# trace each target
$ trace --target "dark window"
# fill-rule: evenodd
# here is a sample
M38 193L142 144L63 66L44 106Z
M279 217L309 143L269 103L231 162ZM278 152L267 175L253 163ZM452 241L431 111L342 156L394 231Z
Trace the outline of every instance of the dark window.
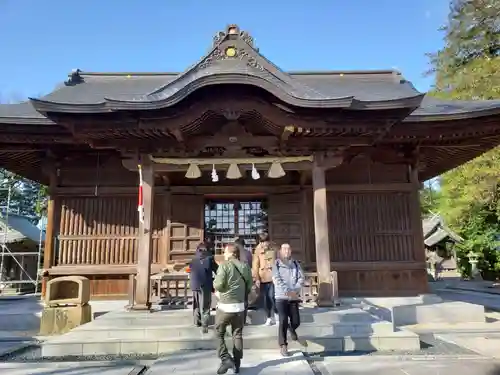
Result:
M243 238L248 249L252 249L256 246L257 235L268 230L267 211L267 201L260 199L255 200L206 200L205 205L204 216L205 236L211 239L215 246L216 253L220 254L225 244L232 243L235 237L239 236Z

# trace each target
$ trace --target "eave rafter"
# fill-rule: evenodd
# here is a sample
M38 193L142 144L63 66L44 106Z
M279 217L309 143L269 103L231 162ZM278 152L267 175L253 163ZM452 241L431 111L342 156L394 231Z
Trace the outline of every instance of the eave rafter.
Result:
M65 118L62 123L73 123L70 128L73 134L83 137L98 138L119 138L149 136L159 135L172 137L179 142L185 142L189 135L198 133L201 129L213 126L207 133L214 132L230 118L229 114L238 114L238 120L251 128L256 128L256 133L267 133L281 137L284 142L298 136L303 137L345 135L357 136L378 133L386 129L388 120L383 118L373 118L362 113L345 111L330 114L326 117L319 115L313 116L309 115L305 116L299 113L290 113L275 106L255 98L237 99L222 98L197 102L179 111L168 111L163 114L157 114L153 117L147 113L141 114L141 118L135 120L117 121L111 121L98 117L82 120ZM393 116L399 118L405 114L398 110ZM212 120L214 125L209 125Z

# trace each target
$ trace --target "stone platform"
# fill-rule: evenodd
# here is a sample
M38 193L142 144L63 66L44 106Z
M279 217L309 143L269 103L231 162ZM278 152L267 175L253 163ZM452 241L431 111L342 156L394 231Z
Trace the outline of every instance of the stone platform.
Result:
M345 299L344 303L348 303L351 306L356 306L377 316L388 321L392 321L395 327L399 327L420 324L459 324L482 323L486 323L485 309L482 305L458 301L447 301L436 295L432 294L427 294L413 297L368 298L357 298Z
M192 325L192 312L188 310L174 310L176 311L140 312L114 311L99 317L90 323L81 326L62 336L50 338L42 344L42 356L47 357L94 355L161 355L183 350L216 349L215 332L212 325L207 334L202 334L200 329ZM406 330L395 330L390 322L384 321L359 308L348 308L337 310L304 307L301 311L302 324L298 331L299 335L308 341L308 350L316 352L325 350L336 351L417 350L421 347L418 335ZM249 311L250 324L244 329L244 344L247 349L277 349L277 326L262 326L265 317L261 311ZM291 349L301 349L296 347L291 343Z

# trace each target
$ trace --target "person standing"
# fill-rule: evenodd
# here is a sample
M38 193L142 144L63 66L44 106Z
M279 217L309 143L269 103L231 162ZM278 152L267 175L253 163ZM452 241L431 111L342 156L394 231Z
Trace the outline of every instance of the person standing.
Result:
M235 239L234 244L236 248L239 253L239 260L243 263L247 264L251 269L252 265L252 252L246 249L244 239L241 237L237 236ZM245 310L244 319L245 325L247 324L248 304L248 295L246 295L245 300Z
M276 258L276 252L269 240L269 236L266 232L259 235L259 242L255 250L252 267L252 273L255 285L260 289L260 296L262 299L264 308L266 315L266 320L265 325L274 325L277 319L277 312L275 304L274 287L272 276L272 271Z
M210 316L210 312L212 300L213 282L213 275L217 272L218 266L211 253L207 248L204 243L198 244L198 246L194 257L190 264L190 285L193 292L193 310L194 324L199 327L202 327L202 332L207 333Z
M296 331L300 325L299 302L299 294L304 282L304 275L298 262L291 256L292 252L290 244L284 243L280 249L278 258L275 262L273 269L273 279L275 286L276 307L278 311L279 318L278 342L280 347L280 351L283 356L289 356L288 350L287 333L290 332L290 336L293 341L298 341L302 346L307 346L307 343L299 338Z
M239 252L239 260L244 263L245 263L251 267L252 267L252 261L253 255L252 257L252 252L246 249L245 246L245 242L243 238L239 236L237 236L234 241L234 244Z
M245 299L250 292L252 285L252 277L250 267L245 263L239 260L239 251L234 245L230 244L224 248L224 257L226 261L219 266L214 282L214 288L219 296L219 301L216 313L216 329L218 340L218 355L221 361L217 374L225 374L231 367L235 373L239 373L241 362L243 355L243 333L245 309ZM225 334L228 326L231 326L233 345L233 357L229 353L225 341Z

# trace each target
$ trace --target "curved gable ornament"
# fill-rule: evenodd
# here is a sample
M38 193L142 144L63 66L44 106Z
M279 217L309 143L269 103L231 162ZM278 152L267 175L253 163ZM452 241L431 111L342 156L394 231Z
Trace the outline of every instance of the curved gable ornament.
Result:
M419 107L424 95L419 93L409 97L396 97L392 99L373 100L361 99L351 93L348 89L343 91L348 95L335 96L338 91L329 89L327 85L311 87L303 81L283 71L260 53L256 47L252 36L235 25L231 25L214 36L212 46L207 54L184 72L153 90L139 94L129 94L106 96L98 102L76 103L59 102L43 99L29 99L36 110L43 113L53 112L76 113L104 113L123 110L153 110L174 106L199 89L207 86L225 84L255 86L267 91L287 105L306 108L340 108L357 110L368 109L394 109L405 108L414 109ZM75 93L83 82L74 85Z
M312 107L347 108L352 104L353 96L331 97L320 92L295 79L261 55L255 47L253 37L245 31L241 31L236 25L229 25L226 30L218 33L214 36L211 50L195 64L170 82L145 95L106 98L107 104L112 110L131 109L155 109L168 107L176 104L198 89L207 86L215 84L239 84L256 86L264 89L288 104L305 107Z

